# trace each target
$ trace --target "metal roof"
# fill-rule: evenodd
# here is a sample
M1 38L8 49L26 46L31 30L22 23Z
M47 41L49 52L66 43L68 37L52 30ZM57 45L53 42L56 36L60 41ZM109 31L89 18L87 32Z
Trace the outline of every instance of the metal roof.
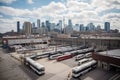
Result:
M101 52L97 53L100 54L112 57L119 58L120 58L120 49L114 49L116 50L112 50Z

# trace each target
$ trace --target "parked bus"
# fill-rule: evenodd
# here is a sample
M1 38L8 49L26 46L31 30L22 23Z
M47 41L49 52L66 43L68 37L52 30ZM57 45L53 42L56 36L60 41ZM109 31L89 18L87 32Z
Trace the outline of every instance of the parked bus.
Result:
M90 60L86 58L84 59L78 61L78 66L89 61Z
M50 55L52 56L48 57L49 60L53 60L57 58L57 57L63 55L61 54L57 54L53 55Z
M34 59L39 59L49 57L47 56L51 53L48 52L44 52L46 53L42 53L35 55L34 55L29 58L36 60Z
M70 51L72 52L67 52L63 53L64 55L58 57L56 60L59 61L67 59L74 57L77 52L78 51Z
M76 56L75 57L75 61L77 61L86 57L85 56L84 54L80 54Z
M60 61L65 60L73 57L73 55L71 54L67 54L57 57L57 59L55 60Z
M85 56L86 58L90 58L92 55L92 53L86 53Z
M89 61L93 60L93 58L89 58L88 57Z
M89 52L94 51L93 47L88 48L84 49L85 52Z
M72 54L74 56L79 52L75 51L71 51L70 54Z
M40 64L35 62L35 61L28 57L26 57L25 60L25 64L28 66L39 75L46 73L45 72L45 67L44 66Z
M86 73L95 68L96 68L97 64L98 63L94 60L91 61L83 64L83 65L72 68L72 76L77 78L78 77Z
M85 48L87 49L77 50L77 54L76 55L82 54L94 51L94 49L92 48Z
M82 50L77 50L78 55L79 54L83 54L84 52L83 48Z

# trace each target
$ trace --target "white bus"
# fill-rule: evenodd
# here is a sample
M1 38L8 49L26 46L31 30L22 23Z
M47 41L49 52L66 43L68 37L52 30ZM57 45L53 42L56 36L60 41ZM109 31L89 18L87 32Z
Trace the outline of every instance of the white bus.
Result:
M72 76L77 78L78 77L88 72L93 69L97 66L97 62L94 60L91 61L83 64L83 65L72 68Z
M89 61L89 59L85 58L83 59L78 61L78 66Z
M92 55L92 53L86 53L85 56L86 58L90 58Z
M85 49L77 50L78 53L76 54L82 54L93 51L95 50L92 48L87 48Z
M57 58L57 57L63 55L61 54L54 54L56 55L52 55L48 57L49 60L53 60Z
M45 72L45 67L44 66L40 64L35 62L35 61L28 57L26 57L25 60L25 64L28 66L39 75L46 73Z
M81 59L85 58L85 54L78 54L80 55L75 56L75 61L77 61Z
M77 50L77 53L80 54L84 53L84 49L80 50Z

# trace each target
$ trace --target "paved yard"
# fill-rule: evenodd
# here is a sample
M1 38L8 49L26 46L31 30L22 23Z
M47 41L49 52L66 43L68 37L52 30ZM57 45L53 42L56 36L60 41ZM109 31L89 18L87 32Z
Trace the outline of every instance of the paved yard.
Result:
M67 80L67 77L70 72L71 74L72 67L77 66L77 63L74 58L66 60L59 62L55 61L57 60L52 60L50 61L46 58L37 60L35 61L45 66L45 75L39 76L35 73L29 68L25 66L15 59L8 54L2 51L1 47L0 49L0 80ZM81 80L79 79L84 80L107 80L111 77L115 75L117 73L105 71L97 68L95 70L91 71L83 76L82 76L78 79L71 78L70 80Z
M14 59L9 55L3 52L1 48L0 50L0 80L33 80L30 78L29 77L23 70L22 71L20 67L21 63Z

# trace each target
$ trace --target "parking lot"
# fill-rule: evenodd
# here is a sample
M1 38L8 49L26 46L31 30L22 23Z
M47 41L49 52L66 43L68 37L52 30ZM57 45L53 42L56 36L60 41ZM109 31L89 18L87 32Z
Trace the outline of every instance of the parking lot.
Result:
M77 61L75 61L75 58L73 58L59 62L58 62L55 60L49 60L46 58L42 59L40 59L35 62L37 62L45 66L45 73L46 71L45 75L44 75L37 79L40 80L42 80L40 79L47 76L48 75L52 75L50 76L49 76L47 80L57 80L55 79L60 80L67 80L68 74L72 75L71 71L72 73L72 68L76 66L77 66ZM79 79L84 80L102 80L100 79L105 80L107 80L112 76L116 74L115 72L111 72L102 70L102 69L97 68L87 73L79 78L72 78L71 76L70 80L81 80Z
M0 67L1 65L0 73L1 71L0 75L3 77L0 77L0 79L5 80L9 80L7 79L12 80L67 80L68 76L68 74L72 75L72 73L71 72L73 67L77 66L77 61L75 61L75 57L65 60L57 62L56 60L48 60L48 58L45 58L36 60L36 62L37 62L45 66L45 74L40 76L38 75L32 70L26 66L22 64L20 63L22 62L17 61L8 54L4 53L1 48L1 63ZM107 71L97 68L87 73L79 78L72 78L72 77L68 80L81 80L79 79L84 80L107 80L116 74L113 70L113 72Z

